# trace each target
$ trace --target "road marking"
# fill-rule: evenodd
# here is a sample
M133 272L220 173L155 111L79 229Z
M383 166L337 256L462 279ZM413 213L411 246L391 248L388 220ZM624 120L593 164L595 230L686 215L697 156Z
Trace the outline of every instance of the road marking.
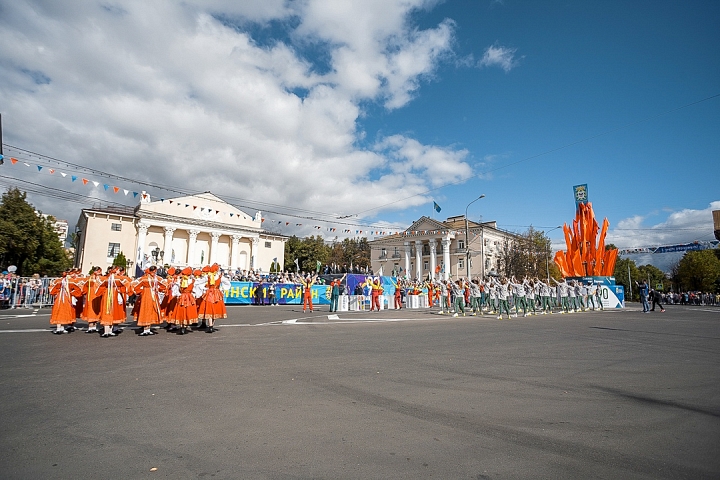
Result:
M19 333L38 332L50 332L53 330L47 329L21 329L23 330L17 329L19 330L0 330L0 333Z

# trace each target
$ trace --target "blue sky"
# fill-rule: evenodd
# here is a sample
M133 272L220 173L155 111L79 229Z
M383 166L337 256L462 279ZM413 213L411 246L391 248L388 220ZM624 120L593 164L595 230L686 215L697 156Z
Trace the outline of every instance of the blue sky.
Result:
M487 196L469 207L470 219L496 220L500 227L515 231L556 226L573 219L572 185L587 183L596 214L611 220L610 240L622 248L713 239L711 210L720 208L717 167L720 148L720 6L719 2L622 1L378 1L304 0L151 2L82 0L60 8L52 2L0 0L0 100L6 156L15 156L32 167L2 168L0 186L37 184L70 192L74 201L37 189L29 197L42 211L75 221L82 206L109 202L133 204L133 197L102 190L105 182L129 191L146 190L157 199L210 190L250 213L260 208L270 227L289 235L317 234L331 228L369 231L402 229L423 214L437 218L464 214L466 205L482 193ZM51 166L98 179L99 187L83 187L46 173ZM59 163L18 151L8 145L54 157ZM443 208L440 214L432 212L433 200ZM33 168L44 161L44 172Z

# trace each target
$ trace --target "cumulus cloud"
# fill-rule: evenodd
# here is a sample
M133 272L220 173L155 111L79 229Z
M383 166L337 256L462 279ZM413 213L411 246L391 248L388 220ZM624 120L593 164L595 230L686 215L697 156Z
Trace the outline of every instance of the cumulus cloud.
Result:
M608 233L608 241L620 248L632 248L661 246L692 243L696 241L705 242L714 240L712 210L720 210L720 201L712 201L706 209L685 209L672 212L665 221L652 225L647 225L647 221L650 215L644 216L638 215L619 221L616 227L611 229ZM633 254L628 256L639 265L650 264L654 265L666 272L682 257L683 253L665 253L663 254Z
M443 146L425 145L404 135L391 135L368 149L358 146L364 135L358 124L364 102L376 102L388 109L401 108L414 98L424 79L431 78L439 62L451 51L455 25L450 19L422 30L410 21L414 10L431 8L435 2L424 0L378 0L362 2L347 0L310 0L292 3L283 0L158 2L80 0L60 5L52 1L0 1L0 36L0 103L4 106L5 142L134 179L261 202L316 211L357 212L359 198L364 210L422 193L433 186L466 178L471 174L466 151ZM428 201L422 195L402 204L402 208ZM119 187L137 191L140 187L120 182ZM283 33L267 41L268 34L279 30ZM56 206L48 203L45 212Z
M478 62L478 67L488 67L497 66L503 69L507 73L518 65L519 60L515 58L516 48L513 48L502 46L496 43L486 49L482 57Z

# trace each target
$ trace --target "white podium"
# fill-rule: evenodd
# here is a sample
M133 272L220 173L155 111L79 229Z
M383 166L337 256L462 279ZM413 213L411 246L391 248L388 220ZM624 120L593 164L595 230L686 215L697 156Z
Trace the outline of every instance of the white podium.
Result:
M347 295L340 295L338 301L338 311L346 312L349 311L349 296Z

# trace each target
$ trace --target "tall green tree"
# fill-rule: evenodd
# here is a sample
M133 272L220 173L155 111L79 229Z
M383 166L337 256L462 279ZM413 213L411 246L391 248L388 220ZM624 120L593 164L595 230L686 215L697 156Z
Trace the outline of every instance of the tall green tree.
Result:
M27 260L34 255L40 244L42 226L34 209L26 200L27 195L16 188L12 188L3 194L0 204L0 255L2 255L2 268L6 269L10 264L18 267L18 275L31 274L36 272L24 272L23 266Z
M652 265L642 265L638 267L638 272L640 279L648 281L648 285L652 288L656 288L656 290L660 284L662 290L666 290L665 286L669 279L663 271L656 267Z
M720 280L720 260L713 250L703 250L699 251L692 251L685 253L678 265L677 276L682 290L710 292L716 292L718 284Z
M615 265L614 276L616 284L624 286L625 298L631 300L638 298L637 289L634 283L642 279L640 272L634 260L618 257ZM632 299L630 296L630 292L632 292Z
M112 265L127 268L127 259L123 252L121 250L116 257L114 259Z
M554 263L550 257L550 240L544 232L535 229L531 226L528 230L518 236L513 240L505 242L500 253L500 273L506 277L514 276L518 278L529 277L546 278L548 274L549 263ZM557 269L550 269L551 276Z
M36 212L32 205L27 202L27 194L16 188L12 188L3 194L0 203L0 266L4 269L11 265L18 266L18 275L27 276L36 273L43 275L54 276L71 267L72 262L66 253L53 226L54 218L47 218Z

